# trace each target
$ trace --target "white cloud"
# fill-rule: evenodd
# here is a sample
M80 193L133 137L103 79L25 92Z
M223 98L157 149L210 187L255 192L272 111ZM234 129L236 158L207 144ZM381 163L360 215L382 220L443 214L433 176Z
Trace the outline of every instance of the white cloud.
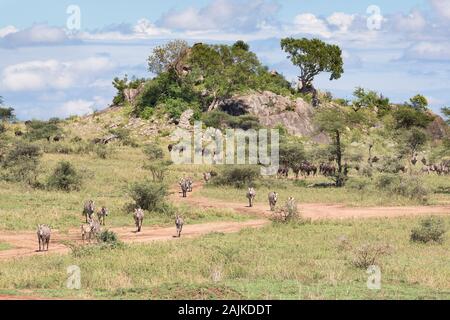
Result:
M279 8L279 4L263 0L247 0L243 3L243 1L229 0L215 0L206 6L201 8L190 7L184 10L178 11L171 11L163 15L159 24L165 28L180 30L200 31L211 30L239 30L243 32L256 31L261 24L271 24Z
M89 101L81 99L73 100L65 102L61 107L57 108L54 112L55 116L62 118L65 118L73 115L77 115L81 116L93 113L96 108L95 101Z
M325 21L316 17L314 14L309 13L299 14L294 19L293 33L303 33L313 35L318 35L327 38L331 37L331 33Z
M51 45L60 44L70 40L69 39L66 33L63 29L55 27L51 27L45 24L38 24L26 29L20 30L9 28L8 32L1 40L0 44L4 46L11 47L27 46L40 45Z
M0 28L0 38L2 38L10 34L18 32L18 29L15 27L11 25L3 28Z
M426 20L422 14L419 10L413 10L410 14L406 15L400 14L393 17L394 24L396 29L400 31L411 32L416 32L421 31L425 28L427 24Z
M102 57L91 57L82 60L78 60L63 62L57 60L33 61L24 62L6 67L3 71L0 84L3 90L16 91L32 91L48 89L55 89L60 90L67 89L73 86L87 84L97 75L113 68L113 64L108 58Z
M442 42L438 43L434 42L427 42L423 41L425 42L420 42L414 45L407 49L405 54L405 58L410 59L417 60L440 61L450 61L450 43L446 43Z
M345 32L347 32L350 27L355 19L355 15L352 15L341 12L335 12L327 18L327 22L332 26L333 26L337 27L340 31Z
M435 10L437 14L443 18L448 19L450 19L450 0L429 0L432 6Z

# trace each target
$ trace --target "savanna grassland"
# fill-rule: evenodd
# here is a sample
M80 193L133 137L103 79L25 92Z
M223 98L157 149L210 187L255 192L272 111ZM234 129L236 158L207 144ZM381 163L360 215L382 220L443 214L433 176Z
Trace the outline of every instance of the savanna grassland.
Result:
M301 79L302 86L293 86L282 75L263 66L246 42L239 41L232 45L197 44L191 47L184 41L174 41L156 49L148 59L149 69L156 76L151 79L114 79L113 84L118 91L111 108L82 117L74 116L64 119L17 121L12 108L0 108L0 294L58 298L105 299L450 299L450 241L447 234L450 221L450 134L447 121L432 113L424 96L417 95L404 103L392 103L379 92L356 88L352 102L315 89L311 80L320 72L329 72L335 81L344 73L341 48L315 39L285 39L280 43L295 65L316 72ZM177 165L172 163L168 149L181 148L170 137L171 132L182 125L191 129L194 120L202 120L205 128L251 130L276 126L280 134L280 169L290 177L262 177L259 165ZM87 200L95 200L96 210L106 205L110 214L106 219L106 225L93 243L81 243L80 225L84 223L83 206ZM48 253L35 252L35 228L41 224L50 225L53 235ZM352 214L347 216L334 215L310 216L306 204L315 204L324 210L351 209ZM81 288L73 291L67 288L69 266L78 266L81 271ZM188 237L190 228L214 225L224 221L236 224L218 232L211 228ZM378 267L381 289L370 290L368 268ZM252 101L270 97L268 105L242 106L239 95L251 94ZM138 208L145 211L143 234L136 233L133 214ZM174 239L176 215L184 217L184 233L181 239ZM269 212L268 193L274 191L280 195L274 213ZM185 198L180 197L180 186L186 186L191 176L194 191ZM247 187L256 188L255 207L248 208ZM300 137L292 132L294 126L309 128L310 132ZM406 208L401 217L389 214L399 208ZM268 118L278 118L280 123L262 124ZM163 229L167 232L159 239L150 237ZM256 227L246 228L253 221L263 222ZM203 184L204 173L210 173L211 179ZM363 218L357 212L371 212Z
M193 240L127 246L117 249L86 249L71 255L51 255L47 257L37 257L0 262L0 286L3 292L17 294L28 292L41 296L64 298L135 299L226 299L230 298L249 299L448 299L450 295L450 271L448 267L448 253L450 249L448 241L442 245L426 245L409 242L410 229L418 223L418 218L398 218L394 219L351 220L338 222L324 221L301 225L272 225L260 230L245 230L233 235L212 234ZM386 246L390 249L376 260L382 271L382 289L378 291L368 290L366 269L355 267L353 261L358 258L358 248L367 243ZM70 265L80 266L82 274L82 291L73 291L65 288L66 268ZM342 243L344 235L349 242Z

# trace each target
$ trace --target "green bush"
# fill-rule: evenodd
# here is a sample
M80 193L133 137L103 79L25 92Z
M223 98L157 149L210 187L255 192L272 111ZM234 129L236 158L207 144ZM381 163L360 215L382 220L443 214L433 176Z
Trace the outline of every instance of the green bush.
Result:
M415 228L411 231L411 235L410 237L411 241L416 242L428 243L429 242L443 243L444 239L444 236L446 232L446 228L444 220L440 218L436 217L430 217L423 219L420 223L419 227Z
M154 143L149 143L151 144L146 145L143 150L148 160L152 161L161 160L164 158L164 152L162 148L158 145Z
M167 188L165 185L149 181L142 182L133 183L129 189L129 193L130 197L134 200L133 204L134 208L140 207L144 210L153 211L157 211L162 209L166 206L165 199L167 195Z
M120 247L124 244L119 240L118 236L115 232L107 230L103 230L97 237L99 243L103 245L107 245L113 248Z
M40 159L42 157L42 153L40 149L37 145L24 142L16 142L6 153L2 161L2 166L5 170L3 173L3 178L10 181L23 182L33 185L36 181L39 169Z
M220 174L212 180L213 184L218 185L229 185L238 188L253 186L260 177L260 169L258 166L246 165L235 165L231 166L225 166L222 170Z
M358 178L354 177L347 180L346 187L350 189L361 191L365 191L366 190L370 187L371 183L370 179L364 178Z
M80 189L82 180L80 175L77 172L73 165L69 162L65 161L60 161L57 165L53 173L48 180L48 187L52 189L62 190L67 192L79 190Z
M110 157L113 153L113 151L111 147L101 144L95 146L94 150L97 156L101 159L106 159Z
M154 161L149 164L143 167L146 169L150 170L152 174L153 181L163 182L166 174L169 168L169 166L173 163L170 161Z
M413 199L418 200L422 202L426 202L431 191L425 185L423 181L420 177L412 176L388 174L383 174L378 177L375 185L379 190Z

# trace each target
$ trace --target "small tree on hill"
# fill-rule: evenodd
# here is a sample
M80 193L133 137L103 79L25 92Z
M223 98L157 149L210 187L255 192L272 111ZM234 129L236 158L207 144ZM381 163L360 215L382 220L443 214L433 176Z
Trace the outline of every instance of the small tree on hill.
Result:
M340 78L344 71L343 66L342 51L338 46L328 44L318 39L309 39L305 38L299 39L289 38L281 39L281 48L290 55L288 57L294 65L299 67L301 72L299 79L301 83L301 87L300 91L303 93L312 93L313 97L313 105L317 106L319 102L317 96L317 91L313 85L313 81L316 76L323 72L331 72L330 80L335 80Z

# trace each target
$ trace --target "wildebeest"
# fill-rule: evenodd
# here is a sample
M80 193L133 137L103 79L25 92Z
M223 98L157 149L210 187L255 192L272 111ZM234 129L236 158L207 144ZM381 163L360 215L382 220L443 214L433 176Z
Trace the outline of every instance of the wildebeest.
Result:
M181 233L184 225L184 219L182 217L177 214L176 217L175 223L177 232L177 237L179 238L181 237Z
M51 230L49 226L45 225L39 225L37 231L38 240L39 244L39 252L44 251L46 246L46 251L50 250L49 249L49 245L51 234Z
M180 185L183 196L183 198L186 198L187 196L187 194L189 190L189 184L188 180L187 180L183 178L183 179L180 180L179 185Z
M203 177L205 182L208 183L211 179L212 177L210 172L206 172L208 173L203 173Z
M280 168L278 170L277 177L280 178L284 178L282 177L288 178L289 174L289 167L285 166L280 166Z
M85 203L83 211L83 215L84 215L86 219L86 223L88 223L89 219L92 219L92 215L94 214L95 210L95 202L92 200L90 200Z
M306 176L314 176L316 175L318 170L316 166L306 161L302 163L299 168L303 175Z
M141 232L142 227L144 218L144 211L140 208L136 208L135 211L133 216L134 216L135 223L137 228L137 232Z
M276 192L270 192L268 196L269 203L271 211L275 211L275 207L278 200L278 193Z
M331 176L335 175L336 171L336 167L334 165L330 164L321 163L319 169L320 173L324 175L325 176Z
M102 207L100 211L97 212L98 221L99 221L101 225L105 226L105 220L109 213L108 209L106 207Z
M249 199L249 207L253 207L253 203L256 196L256 190L255 192L254 188L248 188L247 196L246 194L248 201Z

